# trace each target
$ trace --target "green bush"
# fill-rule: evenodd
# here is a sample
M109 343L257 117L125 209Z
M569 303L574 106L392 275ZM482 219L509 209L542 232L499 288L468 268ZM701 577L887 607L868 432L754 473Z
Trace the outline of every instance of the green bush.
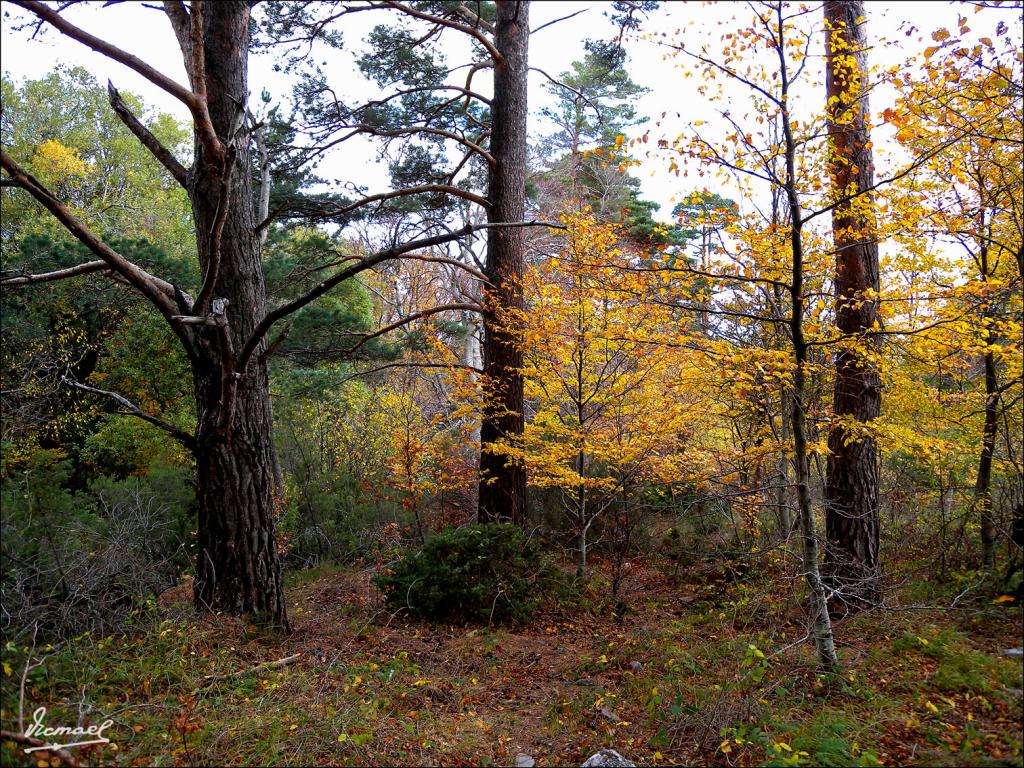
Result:
M539 606L554 580L555 570L544 557L539 547L514 525L491 523L446 529L430 538L422 549L409 554L375 580L389 604L424 617L492 621L508 619L523 621Z
M296 474L299 479L289 485L286 494L288 501L278 522L279 537L287 544L282 563L288 570L301 570L327 564L349 564L378 559L389 527L401 532L413 524L413 516L398 503L365 491L356 478L339 469L331 473L315 471L301 466Z

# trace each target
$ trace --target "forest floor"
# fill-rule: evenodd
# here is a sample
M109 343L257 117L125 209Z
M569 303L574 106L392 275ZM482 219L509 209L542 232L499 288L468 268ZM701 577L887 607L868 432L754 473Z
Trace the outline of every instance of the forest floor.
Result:
M936 590L918 580L885 609L863 613L836 624L843 675L819 676L805 634L800 584L766 574L754 585L707 566L685 569L675 581L656 565L637 563L624 590L629 612L618 621L607 598L607 580L598 575L581 599L537 615L527 627L443 626L396 615L384 608L367 570L312 570L291 576L288 597L295 632L284 638L225 617L198 618L189 610L189 585L175 588L139 618L139 631L102 638L85 636L56 650L26 679L25 713L45 704L48 723L113 720L110 745L75 749L79 762L97 765L512 765L520 752L541 765L576 765L605 745L640 764L787 765L1022 765L1022 660L1003 656L1003 649L1021 644L1021 608L1014 602L967 592L952 610L918 607L914 598ZM30 761L9 741L0 748L3 764L60 765L39 753ZM17 729L11 694L21 669L5 673L3 728ZM971 585L945 584L953 597ZM259 664L300 656L274 669Z

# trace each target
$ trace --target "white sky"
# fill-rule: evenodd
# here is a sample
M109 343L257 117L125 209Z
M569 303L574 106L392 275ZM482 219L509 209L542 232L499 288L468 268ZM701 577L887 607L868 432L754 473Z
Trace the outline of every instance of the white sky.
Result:
M119 89L139 94L149 106L187 120L187 112L180 103L132 71L51 30L31 41L26 31L13 31L12 25L27 15L6 2L3 6L0 69L17 79L42 77L60 63L85 66L103 84L109 77ZM1021 21L1017 12L991 11L975 14L973 7L962 2L866 2L870 37L876 44L871 53L873 63L893 64L928 45L931 31L942 26L954 30L959 16L966 16L973 29L969 37L994 36L995 25L1001 20L1019 30ZM626 45L630 57L629 70L636 81L652 90L637 102L637 113L650 116L651 148L659 138L671 139L687 130L690 121L714 119L714 107L696 93L697 81L680 77L680 60L664 60L665 48L644 40L633 39ZM187 82L177 45L164 14L130 2L104 9L98 1L67 10L69 20L134 54L183 83ZM530 42L530 64L557 76L583 55L585 38L607 39L614 31L603 15L609 2L533 2L530 21L533 28L581 9L585 13L537 32ZM681 33L691 49L705 43L713 51L722 32L733 29L750 15L746 4L737 2L700 3L669 1L644 25L648 32ZM671 211L672 199L707 181L678 178L665 172L663 159L650 159L633 171L642 181L644 196L662 204L662 219ZM256 99L264 86L276 97L289 95L288 75L272 72L272 58L253 55L250 67L250 90ZM320 166L320 174L365 183L375 192L387 187L386 175L364 159L357 173L350 162L337 161ZM366 86L349 61L333 60L329 71L338 92L375 96L373 86ZM345 28L346 43L356 46L373 25L390 21L393 14L364 13L348 17ZM530 102L534 112L547 101L544 76L532 72ZM808 117L820 117L819 93L805 94L804 106ZM886 106L886 93L874 93L871 106L876 113ZM884 156L887 132L883 126L875 132L875 141ZM489 76L478 76L473 86L487 93ZM531 140L536 140L545 128L535 120L531 126ZM903 34L908 23L921 29L908 37ZM735 104L735 116L746 111L742 103ZM820 26L819 11L807 19ZM459 61L459 51L451 52L450 62ZM728 195L732 190L719 184L716 188ZM460 34L451 33L452 45Z

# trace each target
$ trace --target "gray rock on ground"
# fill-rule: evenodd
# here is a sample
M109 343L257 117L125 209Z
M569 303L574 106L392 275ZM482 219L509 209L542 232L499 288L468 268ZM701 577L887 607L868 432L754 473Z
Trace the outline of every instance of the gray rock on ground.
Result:
M533 768L536 764L535 760L531 756L524 753L520 753L516 755L514 764L515 768Z
M1024 648L1019 647L1017 648L1010 648L1003 650L1002 655L1009 657L1020 658L1024 657Z
M636 768L636 764L620 755L617 751L605 748L600 750L589 758L582 764L581 768Z

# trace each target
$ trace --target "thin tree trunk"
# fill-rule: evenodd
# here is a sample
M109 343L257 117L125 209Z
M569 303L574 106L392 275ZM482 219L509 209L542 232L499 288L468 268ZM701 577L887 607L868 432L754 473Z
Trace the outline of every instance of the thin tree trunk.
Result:
M799 526L801 531L802 547L802 564L810 595L809 604L814 638L819 662L823 668L830 671L838 669L838 664L827 601L825 587L822 581L818 564L818 549L808 483L807 449L803 408L803 398L805 386L803 367L804 363L799 361L794 374L794 389L791 401L793 425Z
M581 524L578 545L578 554L576 576L579 580L585 577L587 558L587 537L590 524L588 517L589 512L587 495L585 485L581 482L577 488L577 516ZM577 455L577 473L582 481L585 464L585 455L583 451L579 451ZM582 404L577 401L579 423L582 423Z
M498 228L489 230L486 273L490 285L485 292L483 360L484 382L488 400L481 428L481 454L478 519L482 522L500 520L523 522L526 516L526 474L523 465L502 452L500 444L518 440L524 431L522 352L513 319L504 313L523 308L522 280L525 258L525 232L520 227ZM488 218L490 223L521 223L525 215L525 172L527 153L527 95L529 19L529 1L498 0L495 45L503 59L495 64L491 148L497 166L491 169Z
M482 365L482 347L480 338L481 330L478 318L468 313L465 322L470 326L463 341L463 363L473 369L480 369ZM480 442L480 427L478 423L470 434L470 440L475 443ZM476 382L477 378L476 370L471 370L469 375L471 381Z
M273 462L272 469L274 484L275 505L279 508L283 506L285 493L283 473L278 453L275 446L271 453Z
M210 117L218 136L226 146L236 146L227 156L234 162L229 197L222 202L222 174L212 173L198 141L190 191L200 260L205 276L220 255L214 301L226 300L226 329L203 328L191 360L197 405L198 547L194 596L197 607L237 614L254 613L272 626L289 629L275 535L274 509L276 456L272 438L273 422L266 361L257 353L237 381L233 406L223 384L232 374L224 369L267 310L259 238L254 231L249 151L246 137L234 137L242 122L247 94L247 64L249 33L249 5L244 2L203 3L205 56ZM217 211L223 203L228 207L219 248L213 235Z
M790 460L784 451L779 456L777 465L778 483L776 494L777 518L782 540L788 540L793 530L793 523L790 511ZM781 393L780 420L780 437L783 445L787 447L791 437L789 394L784 387Z
M953 475L951 471L948 476L943 476L941 469L939 473L940 495L940 513L941 517L940 538L940 580L944 581L946 577L947 562L948 534L948 525L950 518L953 489Z
M999 416L999 386L995 355L989 350L995 339L991 327L990 310L983 310L982 315L983 328L981 340L986 351L983 356L985 389L984 420L981 451L976 478L973 506L973 510L980 518L981 529L982 561L984 569L990 573L995 570L995 524L993 516L991 483L992 467ZM988 282L992 277L987 243L983 243L979 248L977 259L983 281ZM979 213L979 232L984 232L986 225L984 210ZM988 224L991 231L991 219Z
M581 579L585 578L586 572L588 549L588 534L590 525L590 521L586 521L582 526L579 533L577 551L577 559L576 578Z
M809 590L809 605L811 617L811 633L814 639L819 663L825 671L831 672L839 669L824 585L821 578L818 562L818 548L809 489L809 468L805 413L807 348L804 337L803 254L801 208L796 182L796 146L787 109L789 83L786 65L781 5L778 14L779 33L778 52L780 60L782 119L785 147L785 189L789 211L791 259L790 297L791 301L790 330L794 364L793 387L790 398L790 417L792 430L799 524L802 540L802 567Z
M829 432L825 492L826 539L824 577L835 598L833 610L877 602L881 592L879 542L877 449L873 437L864 434L863 426L879 416L882 384L872 357L876 344L869 332L879 324L877 302L868 293L879 289L877 236L871 188L873 184L873 158L868 127L866 44L864 29L864 6L862 0L826 0L824 7L827 40L826 87L831 179L834 197L840 201L832 210L835 252L836 326L843 337L835 357L834 420Z
M981 454L979 461L974 494L974 509L980 518L981 528L982 559L984 570L991 572L995 570L995 525L993 516L991 484L992 466L998 422L998 385L995 359L991 352L986 351L984 355L985 383L986 398L985 403ZM985 334L987 343L989 334L987 328Z

